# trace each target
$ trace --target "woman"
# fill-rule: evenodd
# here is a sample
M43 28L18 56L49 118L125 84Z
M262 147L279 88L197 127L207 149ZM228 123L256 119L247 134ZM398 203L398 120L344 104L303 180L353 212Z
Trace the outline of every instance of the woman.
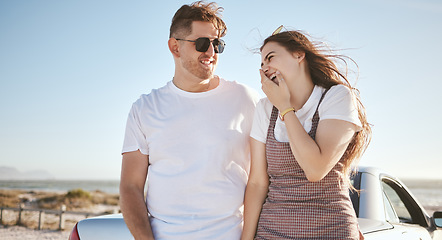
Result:
M360 239L357 220L349 195L349 174L352 164L362 155L371 138L371 130L365 116L365 110L358 97L353 91L345 75L338 70L332 59L345 59L341 56L325 54L299 31L287 31L274 34L266 39L261 49L262 62L260 71L262 88L267 97L258 102L251 134L251 143L252 157L251 170L245 196L245 215L242 239Z

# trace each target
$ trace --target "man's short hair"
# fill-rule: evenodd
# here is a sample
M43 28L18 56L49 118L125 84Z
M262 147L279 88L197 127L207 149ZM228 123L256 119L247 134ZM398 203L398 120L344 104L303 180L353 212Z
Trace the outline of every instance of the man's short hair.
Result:
M219 37L223 37L226 33L227 29L226 25L222 19L220 12L222 12L223 8L218 6L215 2L207 3L201 1L192 3L191 5L184 5L179 9L177 11L172 19L172 23L170 27L170 33L169 37L176 37L183 38L191 34L192 28L192 22L197 21L208 22L212 23L217 30Z

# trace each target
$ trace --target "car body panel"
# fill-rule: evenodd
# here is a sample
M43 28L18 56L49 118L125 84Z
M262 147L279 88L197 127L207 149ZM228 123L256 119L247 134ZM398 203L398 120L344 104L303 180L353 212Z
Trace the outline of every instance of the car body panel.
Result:
M358 218L358 222L360 227L361 232L366 233L370 233L388 230L395 228L390 224L386 222L375 220L363 218Z
M81 240L104 239L112 240L113 239L130 240L134 239L126 225L123 218L122 214L110 214L112 215L107 215L89 218L79 221L77 225L77 229L79 236Z
M442 220L442 212L435 212L431 218L405 185L398 179L390 175L379 169L371 167L359 167L358 172L352 180L356 189L360 189L359 192L351 192L350 194L358 219L360 229L366 240L395 239L406 240L410 239L431 240L442 240L442 230L436 226L434 216L440 224ZM134 239L131 234L124 221L122 214L114 214L110 215L100 216L82 220L77 223L76 229L81 240L105 239L109 240Z
M367 173L365 174L361 174L361 180L359 204L359 212L358 217L382 221L385 221L385 216L384 209L379 207L383 206L383 202L382 191L381 192L379 181L375 174ZM372 206L378 206L377 208L373 208Z
M363 234L366 240L379 239L419 239L424 240L441 239L442 230L438 230L434 223L434 221L426 212L407 187L398 179L388 174L377 168L369 167L360 167L355 178L360 178L354 183L359 183L359 186L354 186L360 190L358 198L356 193L351 193L352 200L357 214L360 227ZM379 221L378 225L370 221Z

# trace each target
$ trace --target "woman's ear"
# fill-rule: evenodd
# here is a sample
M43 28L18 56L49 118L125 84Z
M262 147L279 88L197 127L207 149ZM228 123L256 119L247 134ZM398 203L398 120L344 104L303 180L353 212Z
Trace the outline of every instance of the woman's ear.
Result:
M305 57L305 52L295 52L293 54L294 56L298 61L299 64Z
M168 46L170 51L174 57L180 57L179 47L178 40L177 40L174 38L169 38L168 42Z

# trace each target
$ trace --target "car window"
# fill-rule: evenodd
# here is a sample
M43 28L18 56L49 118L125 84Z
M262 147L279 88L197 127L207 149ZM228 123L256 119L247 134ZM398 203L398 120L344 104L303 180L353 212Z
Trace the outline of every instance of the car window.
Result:
M382 182L383 189L384 193L385 194L399 219L400 222L411 223L413 222L412 219L411 215L406 207L406 206L398 194L391 186L384 182Z
M390 201L384 190L383 196L384 204L384 206L386 218L387 221L393 223L399 223L399 219L396 214Z

